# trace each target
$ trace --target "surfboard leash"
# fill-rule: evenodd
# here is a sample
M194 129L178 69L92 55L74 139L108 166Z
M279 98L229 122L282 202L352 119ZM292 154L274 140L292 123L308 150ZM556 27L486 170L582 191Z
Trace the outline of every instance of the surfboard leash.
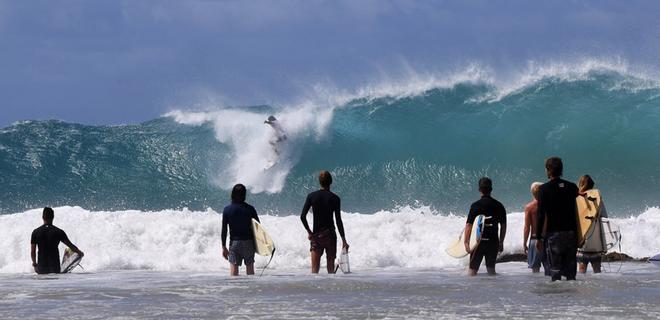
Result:
M276 248L273 248L272 252L271 253L271 257L266 265L262 270L259 276L260 277L261 277L273 259L274 258L274 254L276 250Z

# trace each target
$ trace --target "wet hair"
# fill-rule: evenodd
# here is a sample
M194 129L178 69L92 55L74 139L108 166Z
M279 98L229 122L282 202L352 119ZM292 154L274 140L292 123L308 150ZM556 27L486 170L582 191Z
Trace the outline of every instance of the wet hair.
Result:
M333 181L332 179L332 175L328 171L324 170L322 171L321 171L318 178L320 183L321 187L325 188L329 188Z
M578 185L581 192L584 192L593 188L595 184L592 178L588 175L584 175L580 177Z
M246 187L242 184L236 184L233 188L231 194L231 198L232 202L239 202L237 203L245 202L246 198Z
M538 194L540 187L543 184L540 182L533 182L530 187L530 190L532 195L534 199L538 199Z
M563 174L563 164L561 158L557 157L551 157L547 159L546 160L545 165L546 171L549 177L552 178L557 178L562 176Z
M45 207L43 210L42 216L43 220L47 221L48 222L52 222L54 218L54 211L53 209L49 207Z
M492 191L492 181L490 178L486 177L482 177L479 181L478 183L480 192L486 195L490 195L490 194Z

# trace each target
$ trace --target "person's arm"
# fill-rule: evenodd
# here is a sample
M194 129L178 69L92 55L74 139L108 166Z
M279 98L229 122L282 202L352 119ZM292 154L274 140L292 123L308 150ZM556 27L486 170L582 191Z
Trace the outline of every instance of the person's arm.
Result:
M62 231L62 235L61 242L62 242L73 251L77 253L81 256L84 256L84 253L75 246L68 238L68 237L64 231Z
M312 231L310 228L306 217L311 207L311 204L309 196L308 196L303 207L300 217L302 223L308 234L308 238L311 239L312 235Z
M221 235L222 247L222 254L224 258L228 260L228 250L226 246L227 231L228 227L228 223L226 215L223 212L222 223Z
M32 265L36 273L37 264L36 257L36 244L32 243L34 244L31 244L31 255Z
M499 248L498 252L503 252L503 246L506 233L507 225L507 221L506 212L504 208L503 207L501 208L502 212L502 218L500 222L500 226L501 226L500 230L499 241Z
M540 188L538 193L537 212L537 225L536 229L537 235L536 247L539 252L543 252L543 240L546 235L547 221L545 204L543 192L543 188Z
M335 209L335 217L338 230L340 235L342 239L342 248L348 250L349 246L346 240L345 235L342 218L341 217L341 213L340 209L341 205L341 201L342 200L338 199L337 207Z
M260 221L255 208L253 207L251 207L252 211L251 209L251 217L256 220L256 221L260 223Z
M469 253L471 252L470 243L471 231L472 227L472 223L466 223L464 230L464 243L465 251Z
M523 240L523 246L525 254L527 254L528 250L528 246L527 245L530 233L530 228L532 220L531 217L531 208L528 206L525 207L524 219Z
M466 224L464 230L464 244L466 252L470 253L471 252L470 243L471 232L472 226L477 215L477 212L473 204L470 208L466 222Z

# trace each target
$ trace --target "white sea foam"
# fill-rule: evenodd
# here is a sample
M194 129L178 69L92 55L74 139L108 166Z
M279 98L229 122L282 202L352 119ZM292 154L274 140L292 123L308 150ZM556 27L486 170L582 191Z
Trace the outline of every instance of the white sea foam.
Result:
M177 270L226 271L228 264L221 256L220 233L222 216L213 211L198 212L168 210L157 212L125 211L115 212L91 212L78 207L55 208L56 216L55 225L66 231L70 239L86 253L83 264L87 271L115 270L120 269L173 271ZM343 217L351 253L351 266L354 270L392 267L415 268L449 268L466 266L467 260L450 258L443 250L460 234L465 222L465 217L438 215L427 207L415 208L404 207L393 212L384 211L373 214L344 213ZM0 232L3 236L0 245L0 273L30 272L29 242L31 231L41 223L40 209L0 217ZM287 216L262 216L261 220L274 239L278 250L271 266L278 270L309 268L309 244L298 216ZM660 248L660 208L651 208L637 216L612 220L622 231L622 251L636 258L655 255ZM504 253L522 252L522 213L510 213L508 217L508 228ZM267 258L257 257L257 267L263 266Z
M275 148L270 142L274 140L275 131L263 122L270 114L261 114L247 110L227 109L210 112L192 112L174 111L166 114L180 123L190 125L213 124L217 140L229 146L232 150L229 161L229 165L224 166L213 179L218 185L224 188L229 188L237 183L243 183L254 193L266 192L271 193L279 192L283 188L286 177L291 169L296 165L300 155L296 145L311 136L315 139L321 139L326 131L332 116L332 109L321 110L313 109L309 105L294 109L282 110L275 115L279 120L287 139L279 142Z

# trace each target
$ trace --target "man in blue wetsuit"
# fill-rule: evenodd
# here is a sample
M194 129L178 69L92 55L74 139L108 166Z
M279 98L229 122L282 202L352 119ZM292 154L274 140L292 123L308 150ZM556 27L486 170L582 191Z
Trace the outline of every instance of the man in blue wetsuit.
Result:
M560 280L563 275L568 280L575 280L577 268L576 254L577 250L577 217L576 198L578 194L578 188L574 183L561 179L563 172L563 164L561 159L557 157L547 158L545 165L547 175L550 180L539 188L538 199L538 211L537 230L541 235L536 244L538 251L545 250L549 271L552 281Z
M61 241L72 250L82 256L84 255L68 238L65 232L53 225L54 215L54 209L45 206L42 213L43 225L33 231L31 237L31 254L32 264L35 272L39 274L60 273L61 269L58 246ZM38 261L37 258L37 250L38 252Z
M467 252L470 252L470 261L468 275L475 276L484 257L488 275L495 275L495 264L498 253L503 251L503 244L506 232L507 221L505 208L500 202L491 197L492 187L492 180L486 177L482 177L478 182L481 195L481 199L473 203L470 208L465 228L464 243ZM473 223L478 215L484 215L486 218L483 229L481 239L477 247L470 251L469 244ZM498 225L501 226L498 237Z
M245 186L241 184L237 184L232 188L231 199L232 203L224 208L223 213L221 237L222 241L223 257L229 261L230 265L230 275L234 276L238 276L238 270L244 259L246 267L246 272L249 276L254 274L254 258L256 250L252 228L252 219L259 221L255 208L245 202L246 198L246 190ZM230 235L230 244L228 249L226 243L227 231L229 227Z
M325 250L328 273L335 273L335 267L336 250L337 237L335 231L335 223L333 217L336 219L337 228L342 239L342 247L347 251L349 246L346 240L344 230L340 209L340 198L329 190L332 183L332 175L327 171L322 171L319 176L320 190L310 193L307 197L300 217L304 227L306 229L310 243L311 265L312 273L318 273L320 268L320 260ZM310 228L306 217L311 207L313 214L313 230Z

